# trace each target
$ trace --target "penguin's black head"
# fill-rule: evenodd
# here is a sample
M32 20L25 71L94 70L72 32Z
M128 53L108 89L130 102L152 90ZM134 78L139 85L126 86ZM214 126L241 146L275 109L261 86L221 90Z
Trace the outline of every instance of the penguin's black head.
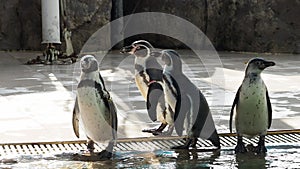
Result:
M130 46L126 46L121 49L120 52L121 53L126 54L124 53L133 54L138 57L145 57L149 55L150 53L150 49L153 49L153 47L148 41L142 40L137 41L133 42Z
M82 72L87 73L95 71L99 70L98 69L98 62L94 56L90 55L86 55L82 57L80 61L80 65Z
M178 72L181 73L182 71L182 62L179 55L176 51L172 50L165 50L161 51L161 58L162 60L165 64L165 70L174 72Z
M251 73L257 73L255 74L261 73L264 69L268 67L276 65L274 64L276 63L272 61L268 61L261 58L254 58L252 59L248 62L246 70L246 74Z

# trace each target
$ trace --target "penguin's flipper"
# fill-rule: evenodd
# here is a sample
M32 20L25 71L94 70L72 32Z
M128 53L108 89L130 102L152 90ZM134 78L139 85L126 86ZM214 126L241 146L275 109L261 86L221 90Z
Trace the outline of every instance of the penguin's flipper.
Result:
M182 95L181 100L180 110L176 110L178 111L178 115L174 119L174 124L176 133L180 136L182 136L183 130L185 129L184 126L186 118L186 116L190 115L191 111L190 113L190 108L192 105L192 104L189 100L189 99L186 95ZM186 130L188 130L187 128Z
M107 100L109 101L108 102L110 113L110 124L112 128L113 141L114 140L118 139L117 138L117 131L118 123L117 114L117 110L114 103L113 102L111 98Z
M99 78L101 82L101 84L103 84L103 89L101 90L107 91L105 85L104 84L105 84L103 79L99 71ZM99 87L100 89L102 88L96 85L95 86L95 87Z
M75 105L73 111L72 121L73 129L74 132L78 139L79 137L79 111L78 100L76 96L76 98Z
M268 130L271 126L272 120L272 108L270 100L268 93L268 91L266 88L266 97L267 101L268 115Z
M174 113L174 124L176 133L180 136L182 135L183 131L184 116L185 114L184 110L182 110L183 106L185 107L186 106L186 102L183 101L187 101L187 98L182 98L181 92L178 84L172 76L171 75L172 84L176 91L174 91L172 92L174 96L176 101Z
M179 115L181 107L181 92L179 86L173 77L171 77L172 82L174 87L176 91L172 91L172 92L174 96L175 97L176 97L175 111L174 114L174 121L176 121Z
M241 86L240 86L236 94L232 107L230 113L230 118L229 125L230 133L232 133L232 124L233 112L235 107L238 103L240 91L241 90Z
M147 96L147 100L146 105L147 103L147 108L148 114L150 118L152 121L156 121L157 119L157 114L156 110L158 103L160 99L163 95L163 90L162 86L158 83L151 83L148 88Z

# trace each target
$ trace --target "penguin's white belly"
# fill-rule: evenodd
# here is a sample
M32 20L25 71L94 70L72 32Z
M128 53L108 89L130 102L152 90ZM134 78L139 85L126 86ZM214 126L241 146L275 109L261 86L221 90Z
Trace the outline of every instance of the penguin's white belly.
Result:
M138 88L140 92L145 100L147 99L148 86L149 85L145 83L143 77L138 74L136 74L135 77L135 81Z
M112 129L110 125L105 119L104 115L109 115L109 110L105 105L103 101L95 90L95 89L88 87L85 87L78 89L78 101L80 112L80 116L82 124L86 134L89 138L96 142L103 142L111 140L113 138L112 133Z
M169 104L171 107L174 112L175 110L175 108L177 100L176 99L172 93L170 88L166 87L164 89L165 99L168 104L169 102Z
M247 85L243 85L241 89L240 94L239 102L236 109L237 112L235 121L237 130L237 132L241 134L246 136L251 137L258 135L262 135L266 134L268 126L268 112L266 96L266 91L265 87L263 83L255 83L257 84Z
M164 102L164 97L162 96L159 100L156 110L157 118L160 122L164 123L168 123L167 122L164 116L165 104L164 106L165 100Z

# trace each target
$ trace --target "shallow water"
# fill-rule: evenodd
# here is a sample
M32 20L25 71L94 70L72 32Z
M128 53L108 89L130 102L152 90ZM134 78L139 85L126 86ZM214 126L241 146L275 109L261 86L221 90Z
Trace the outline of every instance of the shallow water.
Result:
M83 161L83 159L78 158L78 154L70 153L66 153L53 155L33 156L21 156L2 159L0 164L0 168L15 168L19 169L24 168L54 168L58 169L75 168L167 168L165 169L174 168L242 168L246 169L253 168L257 169L260 168L300 168L300 155L299 151L300 145L278 145L274 146L267 146L268 152L264 155L258 155L250 152L243 154L236 155L233 150L233 148L223 148L219 151L215 151L203 152L195 150L185 151L186 150L176 151L165 150L147 151L143 152L139 151L116 151L113 160L107 160Z

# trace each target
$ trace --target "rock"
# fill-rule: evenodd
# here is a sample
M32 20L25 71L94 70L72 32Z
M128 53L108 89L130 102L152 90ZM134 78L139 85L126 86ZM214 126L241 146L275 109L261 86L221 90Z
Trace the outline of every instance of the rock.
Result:
M41 4L40 0L0 0L0 46L0 50L44 50L46 46L41 44L42 39L41 16ZM110 0L91 0L87 1L77 0L62 0L60 1L66 1L65 15L66 14L65 22L61 19L61 29L65 24L72 32L72 42L76 53L79 52L82 46L93 33L110 21L111 4ZM64 39L62 34L61 40L64 44Z
M75 53L78 53L82 47L92 34L104 25L110 22L112 16L120 16L116 11L122 11L121 9L112 9L112 7L119 8L123 5L123 14L126 15L133 13L144 12L162 12L172 14L183 18L194 24L206 34L217 50L264 52L274 52L299 53L300 49L300 20L299 16L300 0L291 0L287 1L277 0L263 0L265 1L254 0L250 1L246 0L182 0L141 0L137 1L127 0L120 1L116 0L91 0L87 1L79 0L59 0L65 4L64 17L61 18L61 28L67 27L72 33L72 42ZM40 0L0 0L0 50L37 50L46 49L41 44L41 13ZM147 39L158 47L167 48L187 48L184 44L172 38L159 35L148 34L146 35L139 35L129 38L125 42L128 44L137 39ZM65 44L63 36L61 36L62 46L63 51ZM124 2L121 5L116 4Z
M41 44L42 38L41 39L42 34L41 13L41 4L40 0L19 0L19 3L17 7L18 20L20 24L20 35L19 40L20 46L22 50L41 50L42 48Z
M149 11L169 13L183 18L194 24L204 32L212 42L216 49L221 50L247 51L258 52L285 52L290 53L299 51L300 35L300 31L299 27L300 21L299 17L300 1L298 0L283 1L279 0L267 0L263 1L231 0L226 1L220 0L201 0L166 0L162 1L154 0L145 0L134 3L130 0L124 0L123 4L127 7L124 10L124 15L141 12L151 12ZM151 42L155 42L160 46L165 47L180 48L184 46L180 43L168 38L157 35L147 35L145 36L138 36L127 39L127 44L137 39L145 37Z
M91 0L87 1L79 0L65 0L66 4L65 13L66 13L65 24L72 33L72 38L71 36L73 46L76 54L80 51L85 42L89 39L89 37L104 25L109 23L110 19L111 5L111 0Z
M20 0L9 0L11 1L4 0L0 0L0 5L1 3L0 10L0 49L19 49L21 48L21 44L19 43L20 35L21 37L20 28L21 24L18 20L17 8L19 1Z
M299 15L300 2L296 0L292 0L288 2L279 0L253 1L236 1L232 0L232 1L221 2L217 5L221 6L218 11L220 16L209 19L213 25L218 27L217 36L213 41L217 49L221 49L239 51L271 52L284 52L291 53L295 51L298 42L297 41L300 37L300 31L299 27L300 21L296 16ZM213 13L216 13L215 8L216 4L211 6ZM217 23L213 23L216 19ZM209 24L208 27L212 28ZM221 20L223 22L217 22Z

